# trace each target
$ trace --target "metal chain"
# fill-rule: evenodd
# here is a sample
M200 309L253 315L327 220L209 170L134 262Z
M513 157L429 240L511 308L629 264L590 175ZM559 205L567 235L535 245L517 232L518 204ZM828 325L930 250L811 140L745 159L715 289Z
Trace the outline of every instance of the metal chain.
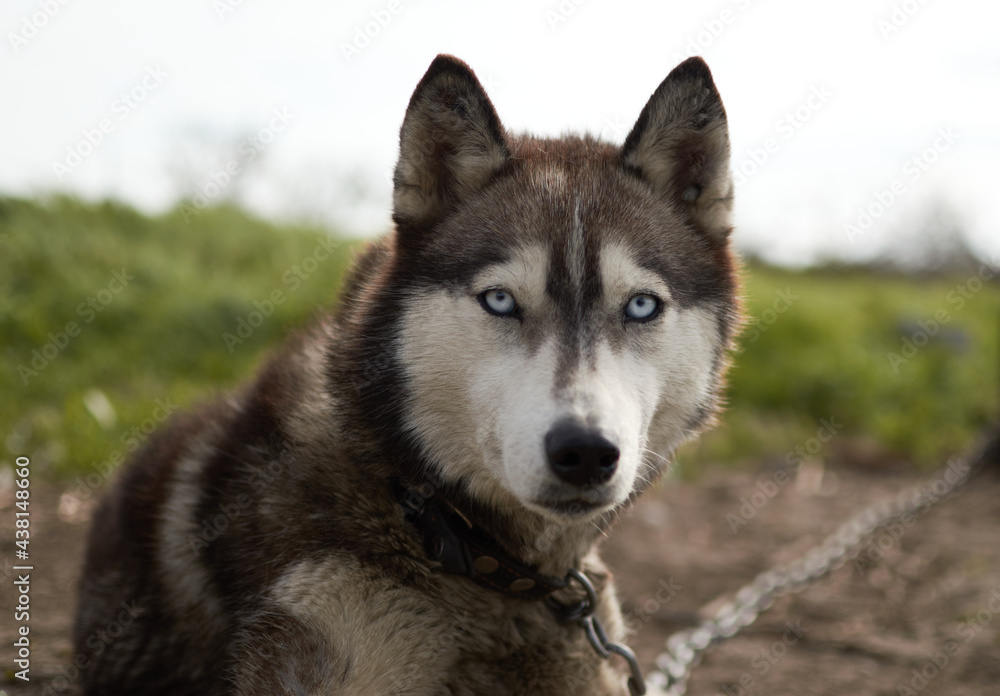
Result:
M634 653L628 646L610 641L598 617L594 615L598 602L596 590L586 575L575 568L571 568L566 577L566 581L576 581L585 590L585 597L576 604L567 606L549 598L547 604L551 610L564 619L578 623L583 629L593 649L599 658L607 660L613 653L621 656L628 664L631 672L628 682L630 696L645 696L647 691L641 669Z
M647 675L648 696L681 696L685 694L690 674L708 648L734 635L753 622L781 596L803 590L843 564L852 550L879 528L908 514L912 515L937 503L961 488L982 466L991 448L997 448L997 440L991 440L980 452L970 466L960 459L952 460L933 482L921 484L902 491L893 498L877 502L855 514L822 542L794 561L761 573L737 592L734 598L715 611L714 615L696 627L676 632L666 641L666 650L656 658L657 669Z

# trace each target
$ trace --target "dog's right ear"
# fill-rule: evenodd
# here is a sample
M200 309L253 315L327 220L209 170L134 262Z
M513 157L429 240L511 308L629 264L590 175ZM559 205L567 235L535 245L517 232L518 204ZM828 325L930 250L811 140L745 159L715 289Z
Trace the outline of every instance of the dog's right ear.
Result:
M709 69L701 58L692 57L677 66L660 85L646 104L622 148L622 157L625 165L650 184L656 192L675 206L695 229L716 240L723 241L729 233L733 194L733 182L730 173L730 151L726 113Z
M482 188L510 158L505 134L495 110L474 73L465 63L451 56L439 54L413 92L400 132L400 156L394 172L393 217L398 229L398 241L405 245L441 220L461 201Z

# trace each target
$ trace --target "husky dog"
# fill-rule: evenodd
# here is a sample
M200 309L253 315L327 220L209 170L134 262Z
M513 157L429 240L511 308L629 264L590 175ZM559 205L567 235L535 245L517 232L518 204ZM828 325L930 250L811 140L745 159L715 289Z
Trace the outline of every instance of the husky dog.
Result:
M657 87L622 146L587 137L538 138L506 132L476 76L462 61L443 55L435 59L413 93L404 118L394 179L394 234L360 254L334 313L290 341L248 388L230 398L175 418L130 462L95 515L81 585L75 636L82 687L87 696L110 695L617 695L629 688L619 660L599 660L585 629L603 625L603 643L624 640L624 625L611 581L594 548L613 518L658 477L676 448L712 421L739 312L734 264L728 241L732 194L726 114L708 68L699 57L683 62Z

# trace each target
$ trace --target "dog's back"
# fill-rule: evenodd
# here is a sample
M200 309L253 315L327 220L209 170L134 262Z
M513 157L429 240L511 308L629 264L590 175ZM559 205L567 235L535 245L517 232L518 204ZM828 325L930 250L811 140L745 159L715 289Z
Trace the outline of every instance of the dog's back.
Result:
M257 665L254 643L273 629L294 641L296 620L269 607L268 589L289 563L365 540L338 523L342 517L359 520L352 512L366 494L364 478L339 466L334 438L312 437L307 443L295 427L312 428L319 421L334 430L337 420L328 401L318 394L324 387L316 372L323 368L305 355L319 348L300 338L271 362L251 388L234 398L173 419L139 451L95 514L80 591L80 609L75 630L82 680L89 694L224 694L232 689L234 659ZM309 660L309 631L302 631L295 655ZM338 493L350 489L350 500Z
M224 693L220 667L227 641L224 636L224 618L218 607L211 607L212 619L205 620L209 613L208 598L214 595L207 583L196 591L206 600L198 610L204 613L194 632L183 630L182 618L191 612L177 612L180 606L171 600L176 591L170 577L188 576L187 583L195 583L203 574L192 571L198 559L190 550L164 568L165 545L176 547L180 540L166 538L167 502L174 497L180 470L192 443L201 439L212 425L189 414L174 418L167 428L155 434L117 481L113 492L105 497L94 516L88 546L88 555L80 585L80 600L75 632L78 668L87 694L198 693Z

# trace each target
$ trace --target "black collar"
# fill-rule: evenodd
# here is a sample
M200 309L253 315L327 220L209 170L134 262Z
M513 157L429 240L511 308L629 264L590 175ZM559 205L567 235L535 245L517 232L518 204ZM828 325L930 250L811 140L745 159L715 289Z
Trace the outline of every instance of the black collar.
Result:
M558 617L579 624L597 655L605 660L613 653L623 656L629 664L631 674L628 684L631 696L642 696L646 689L641 670L633 652L626 645L609 642L603 627L594 613L599 596L589 578L576 569L569 569L565 578L557 578L540 574L535 566L526 566L505 552L493 538L475 526L453 506L433 496L425 497L410 487L396 483L396 493L406 517L422 535L424 548L429 558L440 563L434 570L465 576L483 586L511 597L528 600L543 600ZM572 579L585 590L585 596L577 602L565 604L554 599L552 594L567 587Z
M568 586L569 580L540 574L537 567L523 564L501 549L499 544L482 530L477 528L462 514L446 502L433 496L425 497L415 490L400 483L397 487L398 497L408 519L422 535L425 550L429 558L441 564L435 570L464 576L484 586L509 596L527 600L541 600Z

